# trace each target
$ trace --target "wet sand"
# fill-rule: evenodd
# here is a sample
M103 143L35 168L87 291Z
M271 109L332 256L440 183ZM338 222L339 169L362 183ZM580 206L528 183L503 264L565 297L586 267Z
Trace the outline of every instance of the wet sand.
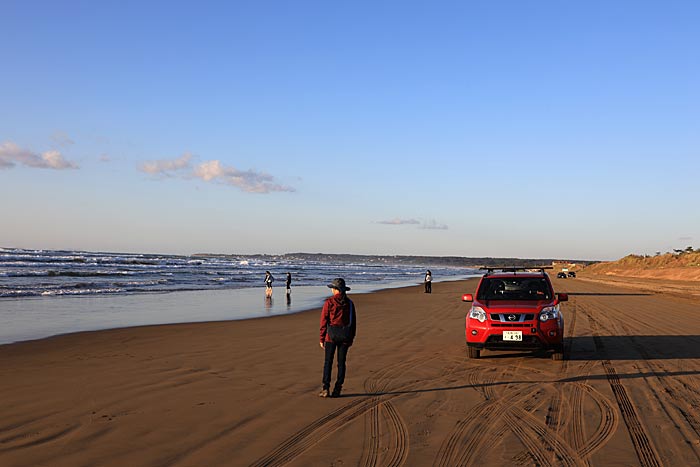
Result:
M43 338L68 333L160 324L224 321L267 317L298 312L321 307L329 289L325 285L293 287L291 294L287 295L283 287L275 287L273 297L264 298L264 288L181 291L165 293L89 296L0 298L0 345L16 342ZM354 286L352 290L364 293L376 290L381 286L372 284ZM404 282L383 284L386 288L412 285Z
M352 295L358 310L358 337L348 356L348 374L343 398L318 399L323 356L318 344L318 310L246 321L166 325L74 334L0 347L0 466L75 465L191 466L214 465L361 465L365 466L544 465L699 465L700 459L700 303L698 299L575 279L553 280L558 292L570 292L570 301L563 305L570 358L561 362L528 353L485 352L479 361L466 358L464 346L464 318L468 306L458 300L463 292L473 292L477 280L433 284L433 295L415 287Z

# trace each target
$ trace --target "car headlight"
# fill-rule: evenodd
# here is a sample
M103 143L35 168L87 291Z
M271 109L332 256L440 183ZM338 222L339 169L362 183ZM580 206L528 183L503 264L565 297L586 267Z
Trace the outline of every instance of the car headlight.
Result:
M481 322L485 322L487 318L486 313L481 307L476 306L472 306L472 307L469 312L469 318L477 319L477 320Z
M544 322L550 320L559 318L559 305L555 306L551 306L545 307L541 310L539 317L540 321Z

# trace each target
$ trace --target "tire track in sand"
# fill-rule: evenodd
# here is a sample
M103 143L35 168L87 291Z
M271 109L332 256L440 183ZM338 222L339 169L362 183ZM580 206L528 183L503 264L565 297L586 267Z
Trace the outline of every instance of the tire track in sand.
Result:
M584 375L583 379L567 386L570 390L568 401L561 390L563 407L568 405L569 413L565 415L558 413L560 420L551 422L552 428L558 432L565 430L571 446L580 457L584 463L588 465L590 455L600 449L615 432L619 422L619 418L611 400L587 383L594 362L589 360L584 362L576 371L577 375ZM576 331L577 318L581 305L575 297L569 304L568 311L571 316L571 322L567 330L567 340L565 344L565 358L560 374L565 375L570 375L570 362L569 357L573 350L573 342ZM598 407L600 414L600 421L593 434L587 440L584 411L584 395L588 395ZM584 309L579 312L587 316Z
M398 467L404 464L408 456L409 436L407 426L396 409L391 403L387 403L382 407L387 414L390 421L390 426L393 432L390 438L396 443L392 450L390 445L389 453L390 453L388 461L385 465L389 467Z
M382 418L388 423L390 436L396 437L393 444L396 449L407 449L407 442L402 443L397 440L401 433L408 432L400 417L389 417L384 409L388 406L395 412L391 401L382 401L379 395L371 397L375 404L365 415L365 441L360 465L367 467L374 467L378 465L379 459L381 435L380 422ZM402 373L416 363L412 362L399 362L401 363L381 369L372 377L367 379L364 384L365 390L369 393L376 393L385 392L396 375ZM391 459L396 457L400 458L405 457L404 453L394 454ZM387 444L392 444L390 438Z
M649 466L654 467L662 465L658 455L645 430L633 405L610 360L603 360L602 363L608 382L614 395L624 421L628 429L629 434L641 466L645 467ZM597 320L588 314L589 319L593 333L593 337L595 345L598 351L604 354L607 354L602 338L600 336L600 325Z
M698 406L694 391L688 392L682 389L675 391L672 382L677 378L673 378L662 364L655 362L653 357L645 346L640 343L628 325L623 322L619 323L612 322L605 326L606 331L611 332L616 335L627 335L633 347L640 355L643 363L651 374L643 379L659 407L668 419L675 426L686 443L692 450L695 457L695 463L700 463L700 452L696 441L700 435L700 425L694 415L695 411L693 408ZM603 327L599 322L598 326Z
M473 465L494 439L497 439L510 428L531 451L537 447L537 451L542 451L542 431L547 431L546 427L528 413L541 404L541 386L538 382L507 390L499 397L492 384L495 380L492 375L479 378L479 373L470 374L470 382L485 396L485 401L470 410L469 416L459 421L440 449L433 465L437 467L460 465ZM543 440L552 445L552 450L561 451L564 465L581 465L576 459L577 455L556 435L554 440L547 440L552 435L548 431ZM504 379L518 367L508 366L499 377L499 381ZM537 455L539 465L551 465L545 456ZM529 429L524 431L521 426L523 422L522 417L525 412L529 417L523 424ZM514 423L507 422L509 414L513 415Z
M343 426L377 405L377 399L357 399L340 407L321 417L294 434L265 456L250 465L257 467L280 466L289 462Z
M473 409L470 416L458 421L450 434L443 442L439 450L433 465L435 467L446 467L454 465L453 459L456 455L456 452L461 443L464 433L471 424L475 425L473 429L480 430L488 422L489 408L490 406L488 390L484 389L489 387L493 383L495 379L492 375L479 376L484 373L485 368L479 368L479 370L474 372L469 375L469 383L477 388L483 393L486 400ZM462 451L469 452L473 451L477 446L478 439L471 439L463 446Z
M588 464L590 455L600 449L616 430L619 422L619 418L610 399L590 386L587 382L594 362L587 360L578 368L576 373L585 376L581 381L568 386L571 390L568 401L570 409L570 415L562 428L566 430L570 444L586 464ZM565 346L565 360L562 370L562 374L570 374L570 361L567 357L571 355L576 326L580 305L575 297L570 303L571 324L568 328L567 339ZM598 406L601 418L597 428L590 438L586 440L586 432L584 408L584 397L586 393ZM587 316L585 310L580 312Z
M603 445L613 434L617 425L614 407L611 401L585 384L575 382L566 386L575 388L580 386L581 402L585 392L592 398L601 410L601 421L590 440L582 447L571 445L558 433L568 417L569 406L557 387L559 381L545 382L520 383L518 388L505 388L500 395L493 388L494 378L484 375L479 381L479 376L484 374L485 368L478 372L472 373L470 381L482 394L485 401L470 410L470 414L458 422L439 450L433 466L471 465L478 460L487 449L508 430L512 431L525 446L526 451L514 457L514 461L544 465L559 465L582 466L588 465L588 456ZM552 399L549 421L543 423L531 413L541 404L543 392L550 385L556 390ZM574 312L568 332L570 338L575 331L576 315ZM568 362L564 361L557 373L561 378L568 368ZM507 370L497 380L507 380ZM584 433L584 427L580 426L576 431ZM582 401L577 410L583 412Z
M375 391L377 395L367 398L358 398L339 407L309 424L291 436L266 455L256 461L251 465L256 467L284 465L299 456L342 427L383 404L403 395L400 391L415 389L426 382L411 382L391 388L392 393L384 394L392 381L407 369L419 366L437 358L433 356L425 358L408 360L379 370L375 376L375 387L383 391ZM387 421L390 427L391 443L395 448L389 458L404 462L408 452L408 432L404 422L396 413L392 412L387 416ZM379 459L377 454L363 452L363 460L376 463ZM378 453L378 445L372 441L369 445L365 443L365 449ZM377 411L377 420L380 415Z
M374 467L378 465L398 466L403 464L408 456L409 442L408 428L393 404L391 400L383 400L365 414L365 448L360 465L367 467ZM369 378L365 383L366 391L376 393L389 391L390 385L398 376L405 373L408 369L416 367L416 362L409 361L380 370L373 378ZM464 359L459 359L443 370L439 376L431 379L433 384L455 374L460 371L472 371L472 369L464 369ZM380 419L384 420L389 430L387 438L382 436ZM424 364L435 359L443 360L443 356L439 354L420 363ZM383 457L386 462L379 464L380 452L384 453Z
M460 459L461 465L471 465L478 461L473 460L484 458L486 449L491 446L486 443L482 443L474 451L464 454ZM542 403L544 399L537 397L539 392L533 392L527 396L516 401L521 404L525 410L529 412L537 409ZM513 462L517 465L531 465L535 460L528 450L524 450L513 458ZM492 439L500 439L509 429L508 423L501 423L492 433Z

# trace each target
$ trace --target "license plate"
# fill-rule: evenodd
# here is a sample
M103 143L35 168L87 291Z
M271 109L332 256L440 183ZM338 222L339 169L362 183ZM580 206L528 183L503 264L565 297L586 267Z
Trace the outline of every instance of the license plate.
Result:
M506 341L522 341L522 331L503 331L503 340Z

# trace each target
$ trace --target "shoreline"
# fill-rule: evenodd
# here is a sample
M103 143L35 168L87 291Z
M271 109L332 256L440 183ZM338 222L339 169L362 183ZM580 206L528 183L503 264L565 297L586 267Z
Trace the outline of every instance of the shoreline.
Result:
M321 307L328 294L327 286L298 286L292 288L292 293L287 297L285 287L275 287L272 301L264 298L264 288L180 291L159 293L144 293L124 295L46 297L33 297L0 299L0 318L4 324L0 331L0 346L75 333L146 326L190 323L235 321L256 318L266 318L302 312ZM415 282L397 281L381 284L360 284L353 286L353 294L363 294L414 286ZM453 277L434 282L439 283L465 280L465 277Z

